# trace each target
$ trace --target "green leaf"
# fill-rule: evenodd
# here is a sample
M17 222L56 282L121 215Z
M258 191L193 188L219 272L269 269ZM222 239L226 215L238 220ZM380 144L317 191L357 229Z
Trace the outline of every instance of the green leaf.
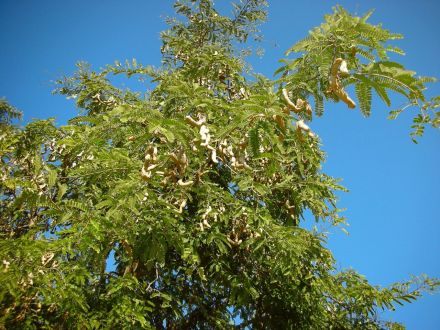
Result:
M372 97L371 90L371 86L366 84L362 82L355 84L355 89L356 95L358 99L360 108L362 113L365 117L369 117L371 112L371 103Z
M48 187L51 188L54 186L57 180L57 171L55 170L49 169L48 172Z
M60 184L59 182L58 186L57 199L57 201L60 201L66 192L68 188L69 187L65 184Z

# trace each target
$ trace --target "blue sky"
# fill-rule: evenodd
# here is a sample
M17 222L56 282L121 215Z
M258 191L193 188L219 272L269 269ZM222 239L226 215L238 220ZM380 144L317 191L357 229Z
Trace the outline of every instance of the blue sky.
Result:
M371 283L385 285L406 279L412 274L426 273L434 277L440 277L440 205L438 201L440 181L440 132L428 129L418 145L413 144L408 137L411 120L411 110L395 121L386 120L387 108L375 99L371 118L364 119L358 110L349 110L342 104L330 104L324 116L310 125L321 138L328 157L323 169L329 174L344 179L343 183L351 192L341 195L339 206L348 210L344 213L350 224L348 237L339 230L332 230L329 240L329 246L336 256L338 268L352 267L368 277ZM153 1L149 0L104 1L92 0L61 1L51 0L29 1L21 0L0 0L0 75L0 97L5 96L10 102L25 112L25 122L35 118L56 117L60 125L77 113L72 102L51 94L54 79L73 73L76 61L83 60L98 68L115 61L135 58L143 64L160 65L160 45L159 32L166 28L162 17L172 14L172 0ZM262 59L252 58L255 71L271 77L286 49L306 35L311 28L320 24L324 14L331 12L331 7L339 3L350 11L361 14L372 8L377 10L370 20L405 36L397 45L405 50L407 55L398 60L421 75L440 76L438 56L440 52L440 21L437 17L440 10L440 2L433 0L342 1L336 2L321 0L270 0L269 20L262 28L265 39L262 44L267 52ZM440 329L440 294L425 297L386 316L405 323L409 329ZM432 84L427 95L440 95L440 84ZM216 0L223 6L230 1ZM401 105L395 97L393 107Z

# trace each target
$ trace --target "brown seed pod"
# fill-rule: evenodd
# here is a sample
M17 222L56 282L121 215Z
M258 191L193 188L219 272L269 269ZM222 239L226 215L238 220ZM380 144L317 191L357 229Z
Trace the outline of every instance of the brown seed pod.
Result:
M286 103L287 103L288 107L296 113L299 113L301 109L302 108L298 108L297 105L292 102L289 97L288 94L287 90L284 87L282 90L282 94Z
M303 120L300 120L296 122L296 126L300 129L306 132L309 132L310 131L310 127L306 124L305 124Z
M273 115L272 117L274 120L278 125L280 129L284 131L286 127L285 121L283 117L279 115Z
M174 153L169 154L170 157L175 166L175 168L181 177L182 176L183 176L185 172L189 162L188 163L188 159L183 149L180 149L177 155Z
M347 66L347 62L344 60L343 60L340 65L339 68L339 74L342 75L349 75L349 72Z
M289 214L292 215L296 214L295 213L295 208L294 206L289 204L289 200L286 200L285 204L286 208L287 209Z
M211 137L209 133L209 128L205 125L201 125L200 128L199 132L202 142L200 145L200 146L207 147L209 144Z
M55 254L50 252L46 253L41 257L41 259L42 265L45 266L54 258Z
M158 151L156 146L150 145L147 150L147 152L144 159L144 163L142 168L141 171L141 177L144 181L148 181L151 177L152 176L152 172L151 171L157 167L157 153Z
M287 90L284 87L282 90L282 94L288 106L288 107L283 108L283 112L287 114L290 114L290 110L292 110L296 113L299 113L305 111L308 115L312 115L312 109L310 105L307 101L300 98L296 99L296 104L292 101L289 98Z
M311 116L313 111L311 106L310 105L306 100L305 102L305 110L308 115Z
M3 263L4 268L3 272L7 272L9 268L10 264L10 262L4 259L3 259L2 263Z
M218 163L216 149L213 149L211 152L211 158L212 162L216 164Z
M178 212L180 215L183 211L183 210L187 203L187 200L185 199L183 199L180 204L179 206L179 210Z
M327 92L333 93L342 101L348 105L348 107L352 109L356 107L356 103L350 98L348 94L344 89L340 81L340 74L349 74L347 67L346 61L341 58L336 58L333 63L331 69L329 81L330 85Z
M203 116L199 114L199 120L197 121L195 120L190 116L189 115L185 116L185 121L191 125L191 126L195 127L199 127L203 125L206 121L206 117Z
M194 183L192 180L187 181L185 182L181 179L179 179L177 183L178 183L178 185L183 187L190 186Z

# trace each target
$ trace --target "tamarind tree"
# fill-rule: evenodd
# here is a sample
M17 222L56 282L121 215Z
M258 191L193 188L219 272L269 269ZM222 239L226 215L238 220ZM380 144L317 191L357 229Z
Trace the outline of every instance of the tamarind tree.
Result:
M21 128L11 121L21 113L2 99L0 106L0 155L1 159L0 212L0 326L9 329L133 329L400 329L404 326L379 319L379 311L413 300L438 286L439 281L422 276L384 289L373 285L353 270L337 271L333 256L325 246L326 234L302 227L306 216L337 226L345 223L336 205L336 192L345 190L337 181L320 169L325 156L318 137L307 122L323 114L325 101L340 102L369 116L373 91L389 106L389 93L399 93L408 101L406 106L389 114L392 119L410 106L419 111L414 120L412 138L422 135L425 125L440 126L439 97L427 101L424 94L425 84L435 79L419 77L388 57L390 52L402 53L388 42L402 37L367 21L371 13L359 18L339 7L305 38L289 49L274 80L254 74L247 67L241 45L258 32L258 24L266 19L265 0L248 0L235 4L232 16L221 15L210 0L181 0L174 5L181 20L169 19L170 29L162 33L163 64L159 69L133 62L116 63L96 72L81 63L76 74L60 80L57 92L74 100L81 113L63 126L56 126L51 119L34 121ZM113 86L114 75L151 80L154 87L145 95Z

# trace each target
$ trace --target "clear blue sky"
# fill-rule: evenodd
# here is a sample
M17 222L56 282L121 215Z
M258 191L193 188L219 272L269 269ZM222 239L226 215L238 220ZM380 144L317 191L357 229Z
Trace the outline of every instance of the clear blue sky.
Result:
M342 104L328 106L326 115L310 124L321 138L329 157L323 169L331 175L343 178L351 193L341 195L340 206L349 209L344 213L350 223L348 237L337 229L330 235L329 244L337 259L339 269L353 267L375 284L384 285L406 279L412 274L426 273L434 277L440 277L440 204L439 200L440 174L440 132L429 129L418 145L414 145L408 137L411 113L404 115L396 121L386 121L386 107L375 101L371 118L364 119L358 110L349 110ZM172 0L137 0L115 1L82 0L70 1L48 0L0 0L0 75L0 95L25 112L25 119L53 117L61 124L76 113L72 102L51 94L53 80L73 72L77 61L84 60L98 68L115 61L135 58L144 64L160 65L160 47L159 32L166 28L161 17L172 14ZM339 1L346 9L361 14L372 8L377 9L371 20L406 36L396 44L408 54L398 60L419 74L440 77L439 55L440 51L440 19L440 1L430 0L369 0L359 1ZM265 57L252 59L254 70L271 77L284 51L322 21L323 15L331 12L331 7L338 2L320 0L270 0L269 21L263 26ZM415 303L398 309L391 317L406 324L409 329L440 329L440 295L424 297ZM433 84L428 95L440 95L440 84ZM230 1L216 0L224 6ZM400 103L395 100L394 108Z

